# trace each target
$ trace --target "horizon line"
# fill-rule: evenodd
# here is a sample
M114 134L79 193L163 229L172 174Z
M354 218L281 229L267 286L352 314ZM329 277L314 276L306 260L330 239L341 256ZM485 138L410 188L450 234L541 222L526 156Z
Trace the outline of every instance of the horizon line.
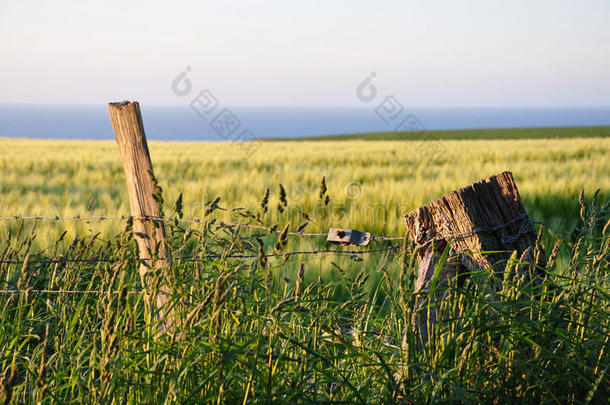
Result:
M610 108L610 103L608 104L533 104L529 105L525 104L480 105L476 104L460 105L415 105L411 104L408 108L430 108L449 109L472 108L576 108ZM302 105L287 105L267 104L263 105L249 104L234 104L226 106L232 108L266 108L305 109L309 108L314 109L320 108L329 109L333 108L342 109L362 109L367 110L375 107L378 104L364 105L336 105L330 104L312 105L308 104ZM111 102L95 103L60 103L38 102L6 102L0 101L0 106L37 106L60 107L98 107L102 105L106 106ZM144 106L153 107L185 107L191 105L188 102L183 104L171 104L149 103L144 104Z

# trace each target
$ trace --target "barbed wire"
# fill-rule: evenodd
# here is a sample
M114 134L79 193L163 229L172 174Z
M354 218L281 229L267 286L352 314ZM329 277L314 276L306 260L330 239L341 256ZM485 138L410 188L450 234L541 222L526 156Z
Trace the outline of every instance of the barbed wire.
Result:
M376 253L387 251L393 252L397 252L403 249L397 244L387 247L367 250L357 249L346 250L326 249L307 251L275 252L264 255L267 257L274 257L300 255L313 255L329 253L358 255ZM129 260L136 262L140 262L154 259L148 259L128 258L124 259L102 258L88 258L84 259L72 258L57 258L59 259L9 260L0 260L0 264L46 263L45 264L76 262L115 262ZM25 290L11 289L0 289L0 294L12 294L12 295L29 293L44 294L71 294L75 295L96 294L107 294L105 293L118 294L122 291L81 290L23 289ZM260 258L261 254L235 254L229 255L213 254L215 255L197 256L175 256L172 260L181 261L200 262L212 258L217 258L221 257L230 258ZM145 292L132 290L125 292L129 294L140 294ZM164 260L164 258L155 258L158 260Z
M529 233L534 233L529 224L539 224L548 228L544 223L529 220L526 212L521 214L501 224L487 227L477 227L471 231L449 235L440 235L429 239L415 246L419 249L437 240L458 237L465 237L484 232L493 232L503 229L516 222L524 220L516 234L504 236L500 239L502 244L515 242L520 236ZM155 216L137 217L123 216L74 216L70 217L50 216L26 216L0 217L0 221L24 219L43 220L96 220L117 219L124 220L129 219L163 221L172 221L176 219ZM395 251L401 249L397 244L387 247L367 250L361 249L344 250L330 249L321 249L306 251L300 251L264 253L265 256L270 257L297 255L311 255L332 253L337 254L349 254L354 255L376 253L386 251ZM121 261L126 259L109 258L105 257L97 258L69 258L61 257L57 258L28 260L29 263L43 263L47 264L66 263L86 263L107 262L111 263ZM219 254L200 256L175 256L172 260L193 261L203 261L216 258L258 258L259 254L233 254L223 255ZM245 227L265 230L269 232L281 232L281 231L260 225L238 222L229 222L218 221L210 223L223 227ZM287 232L287 234L301 237L312 236L328 236L328 233L317 233ZM372 241L389 241L404 240L406 237L397 237L373 236ZM0 259L0 264L24 264L26 260ZM198 219L179 219L180 221L201 224L205 223ZM155 259L134 258L130 260L142 262ZM156 260L163 260L163 258L156 258Z
M23 294L27 293L42 294L71 294L75 295L96 294L100 295L103 294L121 294L121 291L113 291L91 290L62 290L40 289L0 289L0 294ZM124 293L129 294L141 294L146 293L143 291L129 290Z
M71 216L47 216L43 215L27 216L17 216L0 217L0 221L29 220L48 220L65 221L124 220L139 220L143 221L148 220L160 222L173 222L177 220L178 222L195 224L200 225L205 224L207 220L199 219L171 218L156 216L143 216L139 217L127 215L113 216L83 216L79 215ZM233 222L217 221L211 220L209 224L224 227L240 227L263 230L269 233L280 233L281 229L273 229L269 226L259 225L243 222ZM328 232L324 233L320 233L298 232L290 231L286 234L301 237L328 237ZM383 235L379 236L372 235L372 240L380 242L387 241L403 240L405 237L387 237Z
M374 249L323 249L304 251L296 251L249 254L242 253L236 254L215 254L183 256L173 256L172 260L177 261L200 262L216 258L232 258L251 259L263 257L289 257L295 255L342 254L350 254L354 260L358 259L359 255L377 253L388 251L397 252L406 249L397 244L391 246ZM451 237L464 237L483 232L494 232L505 228L519 221L524 220L516 234L502 237L501 243L512 243L522 235L534 231L527 225L536 224L549 228L545 223L530 220L525 212L503 223L495 226L474 228L472 231L451 235ZM106 262L110 263L128 260L141 263L152 260L162 260L166 258L110 258L106 257L90 258L79 258L59 257L61 258L16 260L8 259L0 259L0 264L14 264L35 263L53 264L64 263L91 263ZM44 219L59 220L94 220L117 219L125 220L130 218L143 220L174 221L174 219L159 217L145 217L135 218L130 216L60 217L35 216L23 217L17 216L13 217L1 217L0 221L5 220L31 219L38 220ZM21 294L25 293L48 294L104 294L109 293L117 294L121 291L77 290L58 290L42 289L38 290L30 289L23 290L11 289L0 289L0 294ZM271 231L267 226L236 222L230 223L220 221L211 223L221 226L247 227ZM289 234L300 236L327 236L328 234L314 233L290 232ZM373 237L373 241L388 240L404 240L406 237L382 237ZM416 250L440 237L436 237L416 246ZM203 220L190 220L186 219L180 221L203 224ZM128 291L128 293L144 293L141 291Z
M261 252L255 253L214 254L183 256L172 256L173 261L200 262L218 258L251 259L264 257L284 257L286 261L288 257L297 255L340 254L351 254L353 260L362 260L359 255L391 251L395 252L406 249L412 250L395 244L390 246L373 249L322 249L303 251L274 252L269 253ZM513 218L495 226L477 227L471 231L449 235L439 235L414 246L417 250L439 239L466 237L480 233L492 233L506 228L512 224L523 221L516 234L501 236L501 244L513 243L523 235L529 233L534 233L531 224L537 224L549 228L546 224L528 219L527 213L523 212ZM167 258L118 258L106 257L84 258L73 258L65 257L42 259L31 259L27 257L23 259L0 259L0 264L19 264L30 263L49 264L72 263L113 263L127 260L141 263L153 260L163 260ZM39 220L133 220L176 221L176 219L156 216L152 217L112 216L77 216L70 217L63 216L26 216L0 217L0 221L4 221L24 219ZM268 232L282 232L273 227L268 227L249 223L216 221L212 220L208 223L221 227L243 227L264 230ZM328 233L318 233L286 232L287 234L302 237L311 236L328 237ZM378 242L392 240L405 240L406 237L372 237L372 240ZM178 221L197 224L204 224L206 220L194 219L178 219ZM47 290L39 290L43 292Z
M0 221L23 220L107 220L126 220L131 218L136 219L153 219L160 220L161 217L134 217L129 215L113 216L82 216L78 215L72 216L47 216L43 215L23 216L16 215L14 216L0 217Z
M483 233L492 233L505 228L519 221L524 220L516 234L502 236L500 239L501 244L514 243L523 235L530 233L536 235L536 232L529 225L538 224L550 230L549 226L542 222L530 220L526 212L523 212L517 216L503 223L494 226L482 227L477 227L470 231L432 237L421 243L417 244L416 248L421 248L435 241L442 240L447 240L450 238L463 238Z
M94 258L78 258L60 257L62 258L42 259L21 259L17 260L9 259L0 259L0 264L22 264L26 263L47 264L72 263L89 263L106 262L111 263L128 261L143 262L154 260L167 260L167 258L110 258L106 257ZM322 249L306 251L297 251L279 252L263 253L267 257L280 257L298 255L337 254L349 254L354 255L378 253L386 251L398 251L403 248L397 244L387 247L367 250L361 249L342 250L334 249ZM219 254L210 254L206 255L176 256L171 257L172 260L179 261L202 262L210 259L219 258L257 258L261 256L260 254L229 254L225 255Z

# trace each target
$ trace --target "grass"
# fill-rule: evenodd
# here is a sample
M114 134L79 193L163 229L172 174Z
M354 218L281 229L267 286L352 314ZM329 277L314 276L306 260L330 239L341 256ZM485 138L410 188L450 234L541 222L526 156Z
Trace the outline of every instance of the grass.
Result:
M610 393L608 346L610 331L609 284L610 233L608 221L610 185L607 138L444 141L433 151L420 142L264 142L249 159L239 145L224 143L150 143L151 154L170 217L201 218L205 224L168 223L168 240L176 258L167 278L157 272L144 282L154 294L143 295L131 225L125 221L5 221L0 224L1 258L25 263L0 263L0 289L16 291L0 294L0 399L18 402L234 403L303 402L384 403L476 402L521 403L605 403ZM431 290L412 291L416 265L409 241L402 242L400 251L351 257L347 255L284 255L291 251L324 247L323 238L288 238L284 243L275 233L220 226L212 220L256 221L293 230L307 222L305 232L325 232L329 226L342 226L395 236L404 235L403 213L460 186L504 170L512 170L531 218L545 222L555 233L542 226L540 241L550 258L544 268L535 272L530 263L511 260L501 281L492 270L472 272L465 283L438 279ZM129 213L117 146L111 142L0 140L1 215L113 215ZM175 336L159 335L154 292L159 281L172 287L168 305L175 313ZM431 326L427 344L410 326L418 299L437 310L437 323ZM109 258L113 261L43 262L50 257ZM319 195L321 176L327 177L329 205ZM216 195L222 198L215 212L204 215ZM279 183L284 184L288 200L282 204ZM271 188L267 202L261 205L265 188ZM436 307L434 294L443 294L442 304ZM180 256L196 256L203 259L191 262ZM182 191L184 203L172 207ZM85 295L65 291L96 291ZM487 287L501 283L499 291Z
M592 137L610 137L610 126L598 126L596 127L550 127L528 128L499 128L455 130L429 130L421 132L384 132L307 137L289 139L289 141L339 141L356 140L379 141L432 140L485 140L508 139L558 139ZM268 141L287 141L284 139L264 139Z
M196 262L176 258L168 272L151 272L145 283L152 295L141 294L143 285L138 276L135 244L129 221L123 232L102 241L97 235L72 240L67 251L72 258L113 257L113 262L44 263L39 261L58 252L32 253L30 243L36 232L16 234L3 242L3 259L25 259L23 264L0 264L1 287L15 292L0 294L0 399L6 402L149 403L267 403L271 402L402 403L456 402L461 403L605 403L610 393L609 322L610 205L581 201L581 215L573 240L558 241L546 265L534 269L533 264L511 258L501 279L494 270L472 271L464 283L440 277L420 291L413 291L415 252L406 240L402 253L376 257L376 264L361 262L358 272L336 265L336 273L322 273L297 257L283 257L282 240L256 243L241 229L219 227L208 220L195 230L170 221L167 238L174 251L202 257ZM169 333L161 333L162 322L154 306L156 287L162 283L170 287L169 299L164 310L172 310ZM435 308L437 323L428 324L426 337L411 327L411 320L430 309ZM286 261L303 263L297 274L287 271ZM555 261L558 248L570 257L564 266ZM376 275L372 291L364 286L373 271ZM253 252L254 260L233 256ZM388 271L390 262L398 265L398 273ZM274 249L278 256L267 256Z

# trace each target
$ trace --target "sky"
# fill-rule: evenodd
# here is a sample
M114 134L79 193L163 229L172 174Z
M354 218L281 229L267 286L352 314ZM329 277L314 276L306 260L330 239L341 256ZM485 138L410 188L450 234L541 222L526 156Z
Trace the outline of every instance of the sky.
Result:
M176 1L0 0L0 103L95 104L128 99L151 105L180 105L200 91L208 88L223 104L245 106L358 106L364 102L357 96L358 86L368 78L379 94L392 95L411 106L569 106L610 105L610 1L521 0L441 1L360 1L356 0L294 1ZM187 95L177 95L171 84L184 71L192 89ZM184 89L185 81L179 80L179 88Z

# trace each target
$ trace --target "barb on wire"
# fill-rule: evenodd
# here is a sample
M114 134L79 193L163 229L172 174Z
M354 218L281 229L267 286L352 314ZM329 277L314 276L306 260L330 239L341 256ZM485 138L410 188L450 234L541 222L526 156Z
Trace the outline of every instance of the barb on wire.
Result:
M404 237L393 237L377 236L373 236L373 241L394 241L403 240L406 238Z

